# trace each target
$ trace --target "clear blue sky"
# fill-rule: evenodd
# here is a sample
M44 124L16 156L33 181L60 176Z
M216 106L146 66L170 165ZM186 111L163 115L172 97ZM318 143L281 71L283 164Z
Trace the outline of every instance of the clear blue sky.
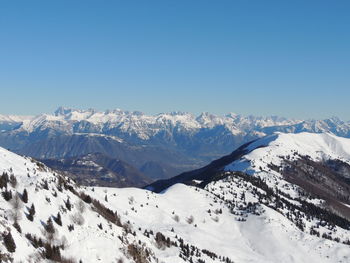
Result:
M32 1L1 0L0 5L0 114L36 114L42 112L51 112L58 106L83 108L139 110L150 114L178 110L196 113L207 111L219 114L230 112L260 115L277 115L300 118L323 118L335 115L350 120L350 0L339 1L305 0L297 1L241 0L195 1L187 0L97 1L81 0Z

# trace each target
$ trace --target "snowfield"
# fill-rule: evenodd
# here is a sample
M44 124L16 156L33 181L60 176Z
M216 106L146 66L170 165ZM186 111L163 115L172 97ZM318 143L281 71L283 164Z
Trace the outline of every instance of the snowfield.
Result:
M252 143L246 148L249 153L244 156L247 161L254 161L256 166L262 164L271 162L279 166L279 160L284 156L291 155L297 150L299 155L308 156L315 160L319 161L327 159L340 159L350 164L350 139L336 136L330 133L325 133L317 134L304 132L304 133L293 134L277 133L267 136ZM238 163L234 163L225 168L228 170L235 170Z
M0 243L0 256L3 262L26 262L80 262L167 262L171 263L182 262L235 262L239 263L250 262L350 262L350 246L343 243L350 239L350 231L337 226L329 230L327 224L320 224L317 229L321 233L332 231L333 237L338 237L340 241L326 239L302 230L295 224L293 215L287 218L287 206L274 208L275 198L268 197L269 185L291 194L279 197L297 205L300 200L291 198L299 196L298 187L283 180L282 175L270 169L267 164L280 164L280 158L296 151L316 159L334 157L350 162L350 140L339 138L330 134L277 134L254 142L248 146L248 154L226 167L226 176L221 179L211 182L203 188L181 184L176 184L159 194L147 190L132 188L85 187L77 185L71 180L58 174L32 159L19 156L0 147L0 174L7 173L6 185L1 190L3 195L0 199L0 231L2 239ZM265 177L267 186L262 187L260 182L253 181L244 175L235 174L236 171L249 173L251 177ZM3 237L10 232L15 244L15 251L10 252ZM306 231L320 221L312 217L304 221ZM36 209L32 222L28 217L32 203ZM54 256L48 252L54 246L59 247L55 251ZM43 244L34 243L33 237L40 238ZM25 188L28 194L28 201L22 196ZM5 200L6 194L11 190L12 198ZM313 199L316 205L323 200ZM14 221L19 225L20 231L14 225ZM50 229L50 218L54 230Z

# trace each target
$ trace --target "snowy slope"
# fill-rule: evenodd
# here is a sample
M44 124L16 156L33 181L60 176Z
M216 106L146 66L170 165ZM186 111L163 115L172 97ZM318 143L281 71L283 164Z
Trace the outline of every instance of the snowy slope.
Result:
M350 164L350 139L336 136L330 133L314 134L314 133L306 133L292 134L276 133L257 140L249 145L246 149L249 153L245 155L242 159L234 162L226 167L226 170L238 171L247 171L247 168L241 169L247 165L250 165L249 168L254 168L249 164L254 164L255 168L254 171L259 172L258 166L268 167L266 165L272 163L278 166L281 165L281 161L287 156L291 156L295 158L299 156L307 156L316 161L321 161L329 159L339 159ZM298 153L297 155L293 155L294 151Z
M108 235L96 229L97 223L102 220L98 218L98 214L86 206L82 215L85 220L84 224L80 226L75 223L75 229L71 232L67 230L67 225L80 218L76 207L79 203L80 198L75 195L71 192L64 189L59 190L58 184L59 180L59 176L41 165L30 159L21 157L1 148L0 151L0 166L1 170L14 175L17 181L16 187L8 183L8 190L12 191L13 198L8 202L1 198L1 215L2 219L1 232L10 230L17 246L16 251L12 255L16 262L22 261L29 262L39 262L35 259L40 256L41 249L35 249L24 236L28 233L40 237L44 240L48 238L44 229L45 223L49 217L56 216L59 211L61 213L63 225L60 226L55 223L56 232L55 237L52 243L58 245L65 244L65 253L68 257L72 256L77 259L84 259L84 254L89 253L91 263L99 258L105 262L112 258L118 257L122 254L117 249L122 243L115 237L113 243L106 241L112 238ZM17 232L12 225L14 221L13 216L14 209L13 204L17 192L22 193L25 188L28 192L29 200L27 204L20 201L20 206L18 210L19 224L22 230L22 234ZM33 222L27 219L27 215L31 204L34 204L36 213L35 213ZM73 207L70 212L66 209L65 202L69 199ZM104 248L114 252L111 254L102 251L102 243ZM117 235L122 230L111 225ZM43 187L46 181L48 184L48 190ZM2 247L1 248L2 253L7 250ZM75 253L78 248L79 254ZM67 185L72 184L68 182Z
M30 120L30 119L34 118L34 116L30 116L14 115L1 115L0 113L0 122L15 122L20 123L26 120Z
M101 196L108 195L108 206L124 211L129 217L132 223L136 226L142 225L148 229L156 229L171 237L180 236L187 242L202 249L206 248L219 255L228 257L235 262L342 262L350 258L350 252L348 246L308 235L302 232L287 219L280 214L266 206L262 206L262 215L245 214L245 221L239 221L224 201L214 195L216 188L220 191L227 190L227 182L209 184L204 190L179 184L175 185L163 193L158 195L137 189L116 189L96 188L95 192ZM130 197L134 200L130 207L135 207L136 211L131 212L125 205ZM193 216L193 223L189 224L187 220ZM179 223L174 219L178 215ZM230 188L234 185L230 183ZM170 262L179 262L175 260Z
M329 133L316 134L312 133L286 134L282 133L277 133L252 142L244 149L247 153L240 158L225 166L225 171L240 171L264 179L271 187L280 186L282 190L292 195L296 195L295 191L285 189L293 189L292 184L286 179L287 171L291 171L292 175L297 172L295 169L303 170L309 176L313 176L322 180L332 180L328 187L332 190L345 192L346 196L350 196L349 182L346 181L349 176L347 171L350 167L350 139L339 137ZM342 167L343 171L337 171L328 164L331 162L336 162L336 166ZM337 175L335 178L328 178L330 173ZM320 186L323 182L317 182ZM344 201L350 203L350 199ZM309 180L306 178L300 178L302 179ZM318 173L314 172L320 170Z
M349 236L348 230L344 232L345 226L349 226L350 214L350 183L349 179L350 163L350 139L338 137L330 133L318 134L305 133L295 134L288 134L276 133L276 134L262 138L251 143L245 147L246 154L240 158L225 166L225 171L236 172L242 172L263 181L268 186L274 189L275 194L281 194L287 201L304 208L311 204L309 207L313 209L312 204L324 209L324 213L330 213L329 219L335 214L348 221L337 225L343 219L337 219L337 223L332 222L331 226L322 229L322 217L312 221L302 219L299 223L294 220L303 230L312 232L316 228L321 229L321 234L327 232L327 238L339 239L345 241ZM288 216L289 210L279 212ZM307 210L304 212L307 218Z
M203 188L176 184L159 195L143 189L129 188L120 189L96 187L94 188L80 187L67 178L63 177L29 158L22 157L0 148L0 173L7 172L10 179L7 185L7 190L12 192L12 198L8 201L0 196L0 232L4 234L10 231L16 245L16 251L12 253L8 252L4 242L0 242L1 257L13 257L15 262L36 262L47 254L45 246L35 248L25 235L29 233L52 245L60 246L61 255L74 261L91 262L268 262L347 262L350 258L350 250L348 245L312 235L302 231L282 213L270 206L268 202L267 190L249 179L228 172L224 178L210 183ZM336 226L336 235L343 241L349 238L349 231ZM55 231L54 235L50 235L45 228L48 218L52 218ZM15 197L17 192L23 200L22 194L26 188L28 194L27 204ZM32 204L36 207L33 221L28 220L29 209ZM13 225L15 217L20 226L21 234L16 230ZM62 226L55 222L59 211L61 216ZM319 231L329 231L326 227L320 226ZM68 198L72 206L69 211L67 204ZM74 230L69 231L68 226L73 226ZM7 191L4 186L1 192Z

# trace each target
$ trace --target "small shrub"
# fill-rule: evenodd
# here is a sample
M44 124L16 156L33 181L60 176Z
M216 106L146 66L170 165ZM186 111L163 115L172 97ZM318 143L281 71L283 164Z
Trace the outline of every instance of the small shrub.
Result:
M174 215L173 219L177 222L181 221L180 220L179 216L178 215Z
M11 173L10 179L10 183L13 188L16 188L17 184L17 180L15 176L12 174Z
M83 225L85 221L83 217L80 213L75 213L75 214L71 216L71 218L73 222L74 223L78 225Z
M79 200L76 205L77 208L79 213L81 214L84 213L85 209L85 203L81 200Z
M134 261L136 263L145 263L149 262L149 259L150 253L147 248L138 245L133 243L134 244L129 244L127 250L128 253Z
M194 217L192 215L188 218L186 219L188 220L186 220L188 224L192 224L194 221Z

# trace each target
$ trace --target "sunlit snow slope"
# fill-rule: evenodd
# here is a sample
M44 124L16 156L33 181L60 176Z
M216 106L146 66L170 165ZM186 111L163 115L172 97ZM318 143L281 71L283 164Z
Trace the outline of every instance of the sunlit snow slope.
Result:
M244 156L241 160L234 162L226 167L227 170L242 170L241 167L245 166L244 161L251 161L250 169L254 165L256 167L261 165L265 167L267 163L272 163L276 165L280 165L283 158L289 155L290 156L295 155L294 159L298 158L298 156L307 156L316 161L321 161L329 159L339 159L350 164L350 139L339 137L329 133L316 134L312 133L301 133L295 134L275 133L275 134L264 137L253 142L246 147L246 149L249 153ZM293 155L295 151L297 154ZM257 171L259 170L255 169L253 170Z
M244 168L238 173L229 170L242 164L243 159L231 164L221 176L201 187L199 181L193 181L199 186L192 186L177 184L159 194L136 188L96 188L79 187L71 180L58 174L32 159L22 157L0 148L0 168L2 197L0 197L0 231L2 238L0 245L0 254L2 262L43 262L53 260L59 262L135 262L270 262L349 262L350 258L349 239L349 231L343 221L334 225L311 215L308 220L303 210L298 210L299 192L292 190L299 188L286 181L291 193L296 195L294 200L291 196L271 193L270 185L244 173ZM298 221L286 202L294 203L299 214ZM317 224L319 228L314 228L320 235L310 234L310 227ZM15 250L7 240L10 232L15 245ZM332 231L332 240L322 237L324 233L328 234ZM28 202L23 194L25 188L28 194ZM320 199L312 199L312 203L320 203ZM266 145L271 145L272 140L267 138ZM345 159L346 148L343 153L336 147ZM33 217L31 207L33 203L35 210ZM301 227L297 222L301 221L305 226Z

